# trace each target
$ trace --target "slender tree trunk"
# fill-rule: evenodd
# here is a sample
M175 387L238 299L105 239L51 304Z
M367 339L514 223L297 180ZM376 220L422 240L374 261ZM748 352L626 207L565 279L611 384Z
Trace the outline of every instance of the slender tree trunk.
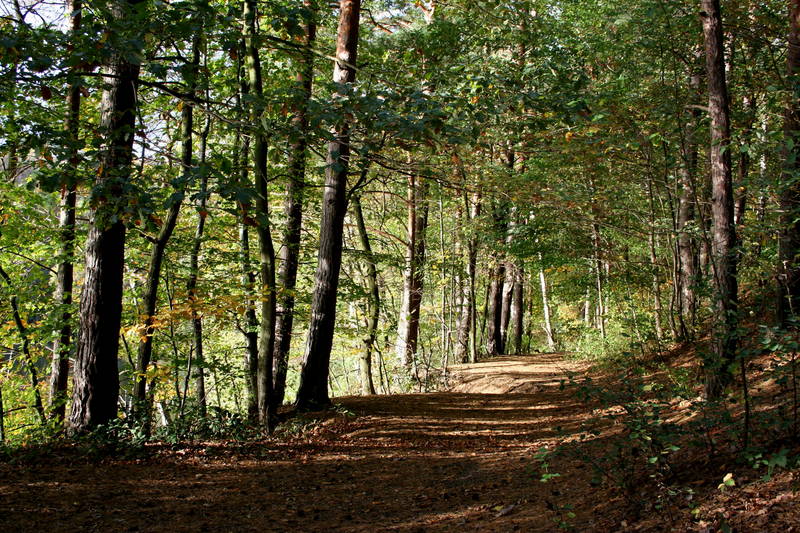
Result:
M119 389L119 379L117 358L121 320L125 240L125 226L121 219L125 199L124 184L130 179L137 99L136 93L140 67L127 59L132 55L116 53L112 56L103 71L108 75L101 105L101 127L106 143L95 185L94 206L90 216L89 231L85 246L86 252L85 274L80 307L80 328L74 372L74 382L69 425L73 433L82 433L116 418ZM112 4L113 15L118 18L134 18L133 12L143 0L129 0ZM144 39L130 40L138 43Z
M423 294L424 269L426 245L426 233L428 221L428 181L418 176L412 174L409 178L408 189L408 220L406 258L401 314L398 321L398 336L396 344L396 351L398 359L406 368L410 368L415 360L417 349L419 330L420 311Z
M192 320L194 355L195 394L201 414L205 418L206 410L205 366L202 314L198 312L200 302L197 296L197 286L199 278L200 262L200 255L205 229L205 223L207 215L208 176L205 171L201 177L198 202L197 207L198 215L194 239L190 256L190 273L187 285L187 293L192 312ZM205 149L206 141L209 130L209 117L201 139L201 162L205 163Z
M790 0L789 5L790 30L788 39L787 66L788 83L790 84L789 98L784 113L785 158L783 176L784 183L781 193L781 224L782 228L780 244L779 288L778 317L781 324L785 325L800 312L800 215L800 183L797 178L800 171L800 83L798 76L800 72L800 0Z
M81 100L80 86L72 79L67 98L67 113L65 121L68 142L72 143L68 167L69 171L62 189L59 222L61 249L55 297L58 316L58 335L54 343L50 382L50 414L59 424L63 423L66 411L69 364L69 357L72 350L72 314L75 249L75 231L77 175L78 158L77 145L79 138L79 124ZM82 0L71 0L68 4L73 37L81 29ZM75 75L76 68L72 68L70 74ZM74 45L69 45L71 51Z
M258 422L258 333L259 325L256 313L256 296L255 292L256 278L251 262L249 226L256 224L249 215L251 207L248 202L240 201L239 206L241 217L239 228L239 254L241 274L241 282L244 289L246 302L245 323L241 330L245 338L246 348L244 359L248 407L248 420L254 424ZM235 139L237 150L239 177L239 186L244 189L252 187L248 168L250 149L250 136L242 133L244 128L240 126L237 130L237 135ZM242 74L242 65L238 64L237 75L239 83L239 92L237 96L237 108L242 115L241 119L244 123L244 110L241 105L249 91L247 79ZM243 40L241 45L242 57L246 54Z
M5 427L4 412L5 414L3 400L2 386L0 386L0 445L4 444L5 440Z
M519 355L523 353L522 341L524 328L524 301L525 283L524 266L520 260L515 266L515 275L513 290L513 303L511 311L511 338L513 342L514 353Z
M34 406L42 424L46 423L46 415L39 386L39 381L38 372L30 350L30 341L27 328L20 313L17 297L13 292L9 299L9 301L12 311L13 320L18 332L21 342L21 348L24 359L29 371L31 387L34 395ZM1 265L0 267L0 276L5 282L12 292L14 288L11 279Z
M329 367L335 322L337 294L342 253L343 226L347 205L347 176L350 160L350 115L344 110L344 118L334 132L334 139L329 143L320 232L320 247L311 312L311 320L296 404L298 409L305 410L331 405L328 390ZM356 76L357 54L361 0L340 0L340 18L337 37L336 60L333 79L336 84L354 84ZM333 97L334 103L342 97L337 92Z
M544 269L540 266L539 273L540 288L541 292L544 321L544 328L547 340L548 347L551 351L555 351L557 347L556 339L551 317L551 313L548 288L545 275ZM588 307L586 307L584 311L588 313Z
M714 360L706 361L706 393L710 398L718 397L731 379L730 366L735 359L737 346L736 329L738 324L737 307L738 301L736 243L731 167L729 101L726 81L723 36L719 0L701 0L708 82L711 141L710 153L711 167L713 232L712 241L712 270L714 279L716 320L712 343Z
M502 345L504 348L504 352L511 352L508 333L511 320L511 315L515 286L518 275L516 269L516 264L512 261L507 261L505 268L505 279L503 284L501 314L501 333Z
M259 422L271 432L274 421L273 366L276 312L275 275L275 254L271 235L269 215L267 163L267 138L261 122L261 116L255 106L251 106L251 123L255 125L253 153L254 173L256 196L257 230L259 239L261 299L260 318L258 372L258 400ZM245 0L244 8L246 63L250 93L256 98L261 98L263 94L262 73L257 41L257 9L255 0Z
M462 291L462 306L458 326L457 337L456 360L465 363L469 361L477 363L477 346L475 342L476 322L475 290L476 284L477 250L478 243L476 236L473 232L465 238L466 244L466 278ZM481 205L480 193L474 192L472 202L465 190L463 196L464 205L463 212L467 222L462 228L469 228L474 220L480 215Z
M186 187L181 187L169 208L152 248L143 301L144 335L138 346L137 363L138 378L135 387L135 414L147 420L146 428L150 427L149 420L150 416L147 399L147 379L146 374L152 358L154 327L162 265L166 247L176 227ZM185 184L194 167L193 154L193 142L194 104L190 101L183 102L181 126L181 164ZM197 88L197 78L199 71L201 32L197 32L192 41L192 58L184 79L188 94L194 95Z
M682 164L679 170L679 182L681 189L678 199L676 223L677 237L676 241L678 265L678 283L679 335L682 340L690 340L693 336L696 320L696 288L699 264L697 239L692 235L692 231L697 229L696 222L697 215L696 202L697 194L696 179L698 163L697 132L697 125L700 118L700 110L695 107L690 110L687 122L684 126L685 133L681 150L682 154ZM689 78L690 95L700 95L702 76L700 68L692 72Z
M299 62L300 69L296 78L297 85L302 91L302 97L294 108L294 116L292 120L294 140L290 142L288 166L290 173L286 188L285 213L287 221L283 237L283 245L280 251L281 267L279 273L279 282L282 290L278 302L275 332L274 375L274 402L277 407L284 402L288 360L291 343L294 312L295 294L301 237L303 200L305 186L306 158L309 124L307 114L309 102L312 96L314 67L314 58L313 47L316 37L316 3L311 0L305 0L304 5L308 10L309 19L306 25L304 43L305 49Z
M650 220L648 236L648 241L650 265L652 273L653 307L653 312L656 338L660 341L664 335L661 319L662 315L661 284L656 248L655 207L653 193L653 188L652 177L648 177L648 195L650 215Z
M359 361L361 387L362 395L371 395L376 393L372 375L372 356L377 337L380 312L380 294L376 262L374 257L365 223L359 195L355 194L351 199L356 220L359 237L367 263L367 278L369 298L368 308L367 332L363 341L364 348Z
M596 222L592 222L592 240L594 252L594 267L596 296L597 300L596 317L596 326L599 330L603 339L606 337L605 318L604 284L603 267L601 245L601 239L599 226Z
M490 286L487 298L487 339L486 350L488 356L503 355L504 351L502 333L502 320L503 288L505 276L505 268L506 266L504 261L498 261L492 271Z

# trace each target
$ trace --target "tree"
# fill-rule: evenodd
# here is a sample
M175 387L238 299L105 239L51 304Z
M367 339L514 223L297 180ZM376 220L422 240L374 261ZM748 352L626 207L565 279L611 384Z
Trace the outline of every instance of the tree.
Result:
M731 379L729 365L735 360L737 344L736 331L738 320L737 312L738 302L736 239L730 146L730 124L728 92L726 79L722 23L719 0L702 0L701 5L707 70L711 140L710 149L713 232L712 241L712 274L714 286L714 302L716 313L712 345L713 359L706 361L706 392L709 397L718 397Z
M329 405L328 381L329 367L336 315L336 303L342 252L343 227L347 206L347 178L351 154L350 120L348 116L348 98L356 78L357 53L359 40L360 0L340 0L340 16L337 34L336 59L333 78L338 90L333 96L333 103L341 109L342 117L333 134L334 138L328 145L328 152L320 231L318 263L311 312L311 319L296 403L298 409L307 410Z
M61 229L61 253L62 259L59 265L55 300L59 314L58 322L59 326L58 336L54 344L50 381L50 415L62 424L66 412L69 359L72 349L72 313L75 249L75 238L78 152L81 93L78 79L72 79L67 98L67 112L64 126L71 144L69 164L70 175L65 176L60 208L59 225ZM71 31L74 36L81 28L82 10L82 0L71 0L68 4L71 23ZM71 74L75 75L77 69L73 67Z
M303 48L298 64L296 79L299 93L293 110L292 126L296 129L291 135L288 166L291 172L286 186L286 196L284 210L287 221L284 231L283 242L280 252L281 267L279 277L282 292L279 299L275 336L274 373L274 404L281 405L285 395L286 379L294 320L295 292L300 251L309 127L308 109L313 90L314 60L313 46L316 40L316 26L317 8L315 0L304 0L307 20L304 31Z
M80 306L80 325L75 366L70 425L72 433L85 432L116 418L119 383L117 356L121 321L125 241L125 189L130 179L140 64L132 60L139 51L141 40L129 40L133 50L116 49L102 71L108 86L103 95L101 129L105 144L93 191L89 233L86 242L85 276ZM128 31L140 32L146 19L146 3L142 0L115 1L109 10L116 27L123 22Z
M800 1L792 0L789 3L789 28L787 52L787 77L789 85L789 100L786 104L783 127L785 142L785 149L783 180L780 202L781 212L781 232L780 247L778 319L784 326L800 312L800 230L800 183L797 176L800 171L800 97L800 34Z

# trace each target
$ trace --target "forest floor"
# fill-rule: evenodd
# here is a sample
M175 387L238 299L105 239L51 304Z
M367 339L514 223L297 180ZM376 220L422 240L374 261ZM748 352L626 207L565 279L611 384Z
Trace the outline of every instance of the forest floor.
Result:
M70 447L16 462L0 463L0 522L4 531L158 532L331 531L363 532L554 531L561 528L579 531L716 531L717 522L694 520L687 511L641 509L634 515L624 493L610 483L598 482L592 468L576 453L559 454L547 460L547 468L536 457L542 448L579 446L592 427L600 432L591 439L610 438L616 428L589 410L562 381L570 373L581 377L588 367L553 353L503 358L452 368L450 392L336 399L339 409L320 418L295 419L294 431L266 441L193 443L174 446L150 445L146 454L133 458L86 458ZM790 531L797 522L797 495L795 478L775 476L773 489L762 486L750 498L722 494L715 488L724 476L726 465L711 465L695 488L697 494L707 494L707 514L718 512L763 518L762 522L738 522L736 531ZM539 480L546 472L559 474L546 483Z

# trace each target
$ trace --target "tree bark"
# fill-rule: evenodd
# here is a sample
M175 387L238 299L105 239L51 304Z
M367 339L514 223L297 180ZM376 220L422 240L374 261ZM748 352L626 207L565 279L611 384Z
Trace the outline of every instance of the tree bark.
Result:
M152 358L154 327L153 328L158 299L158 289L161 277L161 270L166 247L176 227L186 187L181 185L177 190L152 248L143 301L144 335L138 346L137 361L138 378L135 387L135 400L137 404L134 409L136 415L148 421L145 427L150 428L149 420L150 415L147 403L147 379L146 374ZM181 127L181 165L184 176L183 183L189 182L191 172L194 167L193 156L193 144L194 104L190 101L183 101ZM194 95L197 89L197 78L199 71L201 31L192 38L192 59L188 66L184 80L188 94Z
M456 360L463 363L470 362L477 362L477 347L475 343L476 320L475 291L476 282L477 250L478 245L477 237L473 232L464 237L466 244L466 272L467 278L462 289L462 306L458 326L457 337ZM463 212L467 222L462 228L469 228L474 220L480 215L481 205L480 193L474 193L471 202L466 189L463 194L464 207Z
M652 176L648 176L647 184L648 190L648 199L650 215L648 238L648 243L650 264L652 279L653 301L653 313L656 338L660 341L664 335L661 318L662 318L661 284L656 245L656 229L655 225L656 219L655 206L653 192L653 181Z
M245 338L246 348L244 359L248 408L248 420L254 424L258 422L258 333L259 325L256 313L256 296L255 292L256 278L251 262L249 227L255 224L249 214L251 206L249 202L239 200L239 206L241 218L239 228L239 255L242 287L244 288L246 305L245 312L245 323L241 330ZM248 189L252 187L250 180L248 167L250 150L250 136L243 133L244 127L240 126L237 130L235 141L238 156L239 188ZM247 79L242 74L242 65L238 64L237 75L239 83L239 92L237 96L237 109L244 115L242 103L249 90ZM243 40L241 47L243 57L245 48ZM242 116L242 123L246 119Z
M267 161L267 138L261 122L261 117L255 106L251 106L250 122L257 127L254 133L253 159L256 196L257 230L259 238L260 274L261 293L258 374L258 402L259 422L271 432L274 423L273 364L276 312L275 285L275 256L270 227L269 215ZM244 6L246 61L249 88L252 95L259 100L263 94L263 86L261 66L257 41L257 9L255 0L245 0Z
M364 349L359 360L361 388L362 395L372 395L376 393L372 375L372 355L377 337L380 313L380 294L376 262L371 246L365 223L359 195L355 194L351 199L356 220L359 237L367 263L367 277L369 300L368 305L367 332L363 341Z
M524 327L524 302L525 284L524 265L520 260L515 266L515 275L512 296L513 302L511 310L511 337L514 353L518 355L523 353L523 348L522 343Z
M125 205L124 185L130 178L135 124L138 82L140 66L129 61L130 54L115 53L103 70L108 75L101 105L101 127L106 143L98 171L86 245L85 275L80 306L80 332L78 338L69 429L74 433L85 432L116 418L118 408L119 380L117 358L121 320L125 240L126 229L123 220ZM128 0L113 3L112 13L116 18L131 17L142 0Z
M30 349L30 341L27 328L20 313L17 296L12 292L9 301L12 311L13 320L19 335L21 342L21 350L30 375L30 382L34 397L34 406L42 424L46 423L46 415L39 386L39 382L38 371L34 362ZM11 291L15 291L11 279L1 265L0 267L0 276L5 282Z
M681 149L682 164L679 170L679 183L681 190L678 199L676 222L677 237L676 241L678 266L678 285L679 335L682 340L690 340L693 336L696 320L696 288L699 263L697 239L692 235L692 231L697 229L696 222L697 215L696 202L697 194L696 179L698 163L697 126L701 111L694 106L689 112ZM690 95L699 97L702 75L698 68L689 75Z
M706 361L706 395L712 398L719 397L732 378L729 367L735 359L737 346L736 329L738 322L737 312L738 300L736 246L731 164L729 103L726 78L722 27L719 0L701 0L708 83L711 142L710 150L711 172L713 233L712 238L712 269L714 284L714 301L716 316L712 342L713 359Z
M295 293L301 239L303 199L304 195L309 122L307 114L313 88L314 60L313 46L316 38L316 3L311 0L305 0L304 5L308 12L309 19L305 29L304 49L299 64L300 69L296 77L297 86L302 91L302 97L294 107L294 115L292 121L296 138L290 142L288 166L290 174L286 189L286 198L284 208L287 221L283 237L283 245L280 252L281 268L278 276L281 288L275 330L274 377L274 403L277 407L284 402L288 360L291 343L294 313Z
M60 424L64 421L66 410L69 367L69 359L72 349L72 313L75 249L75 235L78 161L77 144L79 140L79 124L81 100L80 86L72 79L67 98L67 111L64 128L67 133L67 141L73 144L70 148L69 171L62 188L59 222L61 249L57 278L57 285L54 299L57 306L58 320L58 335L54 343L50 380L50 416ZM82 0L71 0L68 4L73 37L81 29ZM69 72L74 76L77 68L73 67ZM74 45L70 45L71 52Z
M789 0L789 30L787 57L787 74L790 87L790 97L784 112L784 124L785 152L783 176L784 183L780 199L782 229L779 253L780 264L779 268L778 305L778 320L784 326L800 312L800 215L800 183L796 180L800 169L800 114L800 81L797 76L800 72L800 0Z
M327 166L320 229L320 246L311 313L311 319L296 404L298 409L307 410L331 405L328 390L329 365L335 324L337 293L342 253L343 226L347 205L347 177L350 160L350 116L345 109L345 115L334 133L334 139L328 144ZM340 0L340 14L333 81L344 92L345 86L353 84L356 78L357 50L359 36L360 0ZM334 102L342 96L338 91L333 97Z
M501 251L495 250L495 264L492 270L490 285L487 298L487 326L486 353L490 356L502 355L505 351L502 327L503 291L506 274L506 262ZM497 202L493 210L493 228L499 244L505 243L508 226L508 207L505 203Z
M416 357L419 333L419 327L421 304L423 296L424 270L426 247L426 233L428 222L428 181L419 176L413 175L409 177L408 190L408 221L406 255L406 267L404 273L404 282L401 315L398 322L398 336L396 344L396 351L398 359L406 368L410 368Z
M544 269L540 266L539 273L540 288L541 292L544 321L544 328L547 340L548 347L551 351L555 351L557 347L555 335L551 317L549 294ZM588 313L588 306L585 311Z

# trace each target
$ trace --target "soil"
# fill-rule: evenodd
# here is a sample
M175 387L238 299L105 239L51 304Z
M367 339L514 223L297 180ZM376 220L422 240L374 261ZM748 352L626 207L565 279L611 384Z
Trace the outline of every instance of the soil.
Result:
M554 531L562 527L578 531L667 530L715 531L715 521L697 522L687 514L663 516L653 509L632 511L625 495L612 483L598 481L594 470L575 454L561 454L547 460L546 468L536 457L543 448L578 446L596 428L594 439L601 443L619 430L595 416L564 383L568 372L581 377L588 368L554 353L500 358L451 369L449 392L340 398L335 412L295 420L282 436L258 442L206 442L174 446L151 445L145 457L90 459L67 447L29 460L0 464L0 522L4 531L158 532L341 531L353 532ZM762 497L778 509L797 507L795 489L788 486ZM791 511L771 529L769 511L758 531L786 531L797 511ZM736 506L755 512L747 502L726 500L718 504L736 514ZM540 481L544 474L559 474L547 482Z

